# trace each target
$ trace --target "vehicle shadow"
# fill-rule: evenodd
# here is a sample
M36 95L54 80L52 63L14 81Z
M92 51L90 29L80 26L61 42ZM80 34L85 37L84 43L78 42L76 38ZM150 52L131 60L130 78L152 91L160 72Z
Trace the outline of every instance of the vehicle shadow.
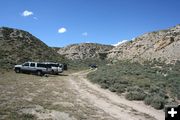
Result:
M54 74L55 75L51 74L48 74L44 76L47 77L51 77L64 76L70 76L67 74L56 74L58 75Z
M64 76L70 76L68 74L60 73L58 74L45 74L40 76L40 77L44 77L42 76L47 77L51 77ZM32 75L38 76L36 73L32 73L22 72L21 73L17 73L19 74Z
M56 76L70 76L67 74L59 74Z

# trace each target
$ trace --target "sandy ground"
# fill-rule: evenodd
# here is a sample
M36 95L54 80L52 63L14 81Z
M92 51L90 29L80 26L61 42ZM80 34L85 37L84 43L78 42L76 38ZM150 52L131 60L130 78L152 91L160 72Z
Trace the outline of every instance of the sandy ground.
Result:
M97 85L93 84L86 79L87 74L90 70L73 73L64 73L58 76L41 77L33 75L23 74L17 74L13 72L1 73L0 76L0 119L10 120L19 119L25 120L29 119L52 120L164 120L164 112L161 110L156 110L150 107L145 105L141 102L137 101L128 101L123 97L109 91L101 88Z

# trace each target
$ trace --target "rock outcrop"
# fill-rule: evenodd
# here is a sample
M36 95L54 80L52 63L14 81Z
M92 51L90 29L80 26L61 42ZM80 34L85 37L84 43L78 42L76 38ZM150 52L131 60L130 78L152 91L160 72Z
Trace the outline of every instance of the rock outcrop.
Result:
M108 52L110 50L114 47L110 45L105 45L94 43L82 43L80 44L73 44L63 48L58 48L60 49L56 48L56 49L59 54L64 56L69 59L75 60L76 58L76 60L93 59L105 59Z
M127 60L143 62L146 61L151 61L155 60L161 62L165 62L167 63L175 61L180 60L180 25L178 25L176 26L166 30L162 30L153 32L147 33L143 35L138 37L131 41L129 41L118 46L109 51L108 55L108 59L115 60Z

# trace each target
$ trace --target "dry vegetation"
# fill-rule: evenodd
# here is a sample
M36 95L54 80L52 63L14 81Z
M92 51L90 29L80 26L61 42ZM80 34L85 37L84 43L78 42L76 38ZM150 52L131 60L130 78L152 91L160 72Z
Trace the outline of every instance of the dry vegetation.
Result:
M61 75L61 79L57 79L58 76L40 77L35 75L23 74L17 74L12 71L10 72L1 72L0 75L0 104L0 119L13 120L17 119L20 120L35 119L39 118L44 119L59 119L66 120L64 119L70 120L74 120L75 118L71 116L77 116L82 113L76 113L78 114L74 115L73 111L77 110L74 108L73 99L76 100L75 98L75 94L69 91L64 80L65 74ZM70 95L72 99L68 99ZM80 107L77 104L76 108Z
M144 103L153 107L157 109L163 109L165 104L175 104L179 103L180 97L180 92L179 94L180 88L180 62L178 62L174 65L165 64L159 63L155 61L151 63L147 62L143 65L136 63L124 62L122 61L112 65L106 65L99 67L97 71L94 72L89 74L88 77L92 82L100 84L102 88L108 89L113 92L117 92L119 94L123 93L128 100L144 100Z

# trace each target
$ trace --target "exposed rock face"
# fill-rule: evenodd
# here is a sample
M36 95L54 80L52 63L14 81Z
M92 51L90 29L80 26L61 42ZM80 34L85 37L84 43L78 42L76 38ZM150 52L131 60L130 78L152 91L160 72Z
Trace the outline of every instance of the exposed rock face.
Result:
M64 55L66 58L74 60L75 59L80 60L92 58L94 59L95 58L100 59L98 58L103 59L105 59L108 51L112 49L114 47L110 45L105 45L93 43L82 43L80 44L76 44L70 45L66 47L62 48L61 49L60 47L58 51L56 47L57 52L61 55Z
M164 30L148 33L145 34L136 38L135 40L124 43L120 45L109 51L108 58L108 59L127 60L137 61L141 62L149 60L150 61L155 60L168 63L173 61L180 60L180 25L178 25L174 27L166 30Z
M1 28L0 29L0 66L2 67L4 66L5 68L9 67L11 68L14 64L21 63L27 61L45 61L56 60L60 58L60 55L56 53L53 49L49 47L44 43L29 33L25 31L21 30L4 27L3 27Z

